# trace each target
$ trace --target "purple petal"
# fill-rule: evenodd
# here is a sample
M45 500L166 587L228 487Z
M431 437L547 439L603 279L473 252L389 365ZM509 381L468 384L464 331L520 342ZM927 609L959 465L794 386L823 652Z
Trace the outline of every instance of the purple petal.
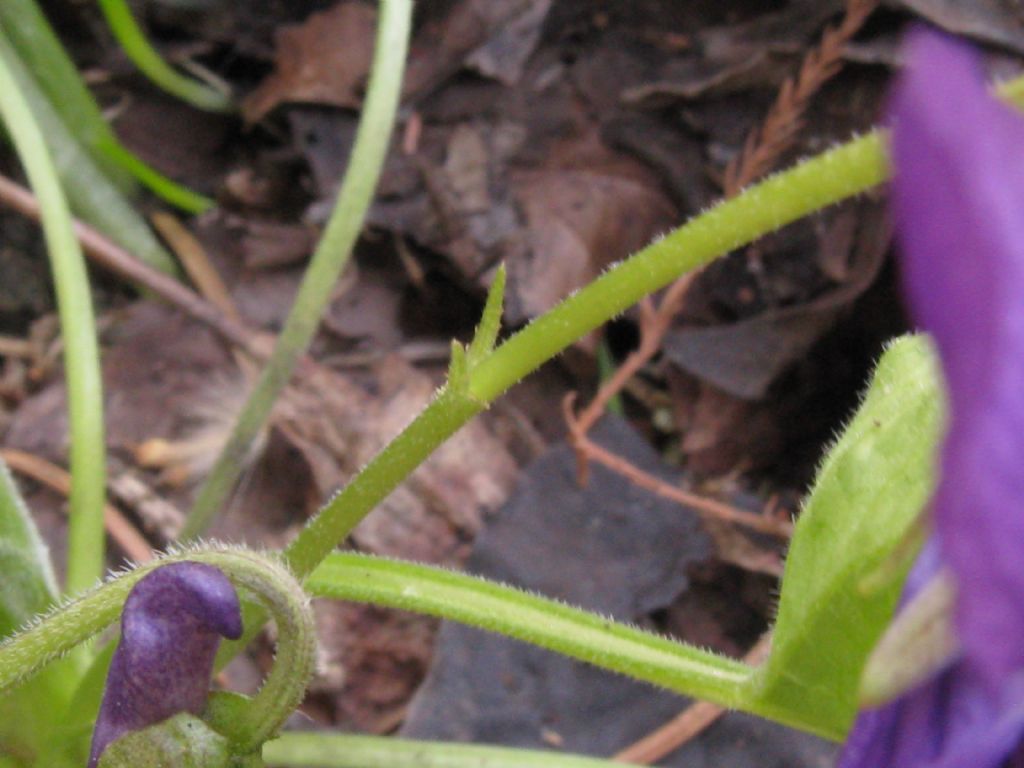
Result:
M977 58L967 47L939 34L918 30L909 37L908 66L891 100L893 178L892 200L901 249L904 284L916 322L936 338L948 386L952 417L941 457L940 481L934 500L935 527L944 559L956 576L959 590L957 624L966 655L994 686L1024 666L1024 586L1024 516L1019 508L1024 496L1024 164L1024 119L988 95Z
M138 582L129 594L122 616L121 640L113 656L98 719L95 728L88 767L95 768L105 747L122 735L153 725L181 712L200 715L206 703L214 660L221 636L236 640L242 633L242 622L238 598L228 578L216 567L194 562L179 562L157 568Z
M961 660L937 677L882 708L860 714L850 733L836 768L1006 768L1008 759L1015 759L1024 737L1024 698L1019 686L1012 696L993 696L991 685L965 660Z

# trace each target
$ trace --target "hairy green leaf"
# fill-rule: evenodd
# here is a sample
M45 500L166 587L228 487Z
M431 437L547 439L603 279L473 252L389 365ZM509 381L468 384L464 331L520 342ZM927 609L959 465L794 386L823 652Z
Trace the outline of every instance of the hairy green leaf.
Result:
M0 572L4 581L0 592L0 639L10 635L48 609L57 600L58 590L47 550L5 464L0 459ZM14 755L37 755L54 723L54 712L65 699L62 676L67 670L64 663L34 679L28 684L0 697L0 755L7 751Z
M786 565L771 656L755 678L753 694L765 712L787 713L779 719L818 724L821 733L841 739L855 716L859 678L867 658L892 615L908 564L906 556L891 578L879 580L876 576L893 562L910 533L933 488L933 455L941 430L943 401L937 364L926 337L910 336L896 340L882 356L863 404L822 465L813 490L796 525Z
M8 636L35 616L48 609L58 596L58 590L47 550L5 464L0 459L0 571L3 575L3 587L0 591L0 638Z

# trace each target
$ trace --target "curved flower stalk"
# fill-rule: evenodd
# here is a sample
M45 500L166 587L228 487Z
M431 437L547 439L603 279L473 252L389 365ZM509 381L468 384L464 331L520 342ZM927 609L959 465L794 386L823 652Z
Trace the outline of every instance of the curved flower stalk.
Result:
M940 766L982 768L1024 765L1024 573L1021 557L1024 536L1024 266L1024 121L988 95L976 56L964 45L934 33L918 30L907 41L908 67L892 96L893 205L905 290L916 323L933 335L938 347L949 393L950 421L940 459L940 480L932 505L933 538L919 557L904 590L904 603L896 627L944 569L955 585L952 622L958 646L920 684L880 709L863 713L854 725L839 763L841 768Z
M201 714L206 703L214 660L221 638L238 639L242 632L242 618L238 597L229 579L217 567L197 562L184 561L170 564L152 571L135 585L126 601L121 621L121 639L112 660L91 747L88 767L95 768L105 748L121 736L161 722L179 713Z

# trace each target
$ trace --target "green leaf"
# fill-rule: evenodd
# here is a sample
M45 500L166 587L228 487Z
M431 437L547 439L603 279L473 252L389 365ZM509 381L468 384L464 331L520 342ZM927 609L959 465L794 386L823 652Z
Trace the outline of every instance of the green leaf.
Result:
M867 657L891 618L908 564L903 562L896 577L866 589L906 540L932 490L934 452L941 433L943 399L937 362L925 337L911 336L896 340L882 356L863 404L821 467L815 486L798 521L787 559L771 656L754 680L753 694L765 713L780 713L779 719L804 725L816 722L820 733L842 739L856 713L859 679Z
M155 84L171 94L198 108L218 112L230 112L233 108L230 95L179 73L166 62L148 40L132 14L126 0L99 0L99 4L113 33L130 59Z
M26 68L31 72L41 91L60 113L65 124L74 126L79 141L89 149L107 177L126 193L132 192L133 186L131 179L111 160L102 160L101 146L117 143L117 139L98 106L35 0L4 0L0 5L0 25L6 38Z
M45 97L65 125L74 127L74 136L100 168L104 176L126 195L132 194L137 190L130 176L134 176L157 195L189 212L198 212L212 206L213 202L164 177L124 147L108 124L95 100L35 0L3 0L0 4L0 28Z
M51 606L59 594L48 552L5 464L0 459L0 573L5 581L0 592L0 638L6 637Z
M455 393L465 393L469 382L469 362L466 348L454 338L451 342L451 354L447 377L446 386L449 390Z
M58 591L48 552L5 464L0 459L0 572L3 578L3 586L0 590L0 639L11 634L51 607L56 600ZM55 719L55 712L67 698L70 683L68 662L62 662L15 690L0 697L0 753L6 750L14 754L39 754L51 733Z
M79 141L75 133L43 91L7 37L8 27L0 24L0 54L18 85L18 89L29 103L35 120L41 127L65 191L76 214L148 264L169 274L176 274L177 268L172 258L155 237L142 217L134 210L118 187L111 181L86 148Z
M230 768L233 764L227 740L198 718L190 714L182 713L154 726L128 734L115 741L104 750L99 761L99 768L139 768L143 766L158 766L162 768Z
M468 351L469 363L471 367L493 351L500 328L503 306L506 281L506 271L505 264L500 264L490 287L483 312Z

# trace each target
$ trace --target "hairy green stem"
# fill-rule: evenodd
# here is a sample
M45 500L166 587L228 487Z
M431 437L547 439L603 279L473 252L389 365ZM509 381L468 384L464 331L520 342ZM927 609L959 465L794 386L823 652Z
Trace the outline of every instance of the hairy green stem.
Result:
M279 738L264 745L263 758L266 764L304 768L621 768L622 763L549 751L365 736L318 733L285 733Z
M727 707L745 706L744 688L753 671L746 665L526 591L456 572L372 556L346 553L330 555L307 579L305 586L313 596L370 603L446 618L517 639L690 696L710 700Z
M873 131L774 176L721 203L622 262L536 320L479 361L470 374L466 396L456 398L446 389L311 520L285 552L291 568L301 576L310 573L352 528L440 444L500 394L576 340L682 274L823 207L869 189L886 179L887 167L881 134Z
M74 233L71 215L53 162L32 112L7 64L8 58L0 51L0 112L40 205L41 217L56 291L64 349L64 362L69 415L71 487L66 590L74 594L94 584L102 576L104 557L103 513L106 477L102 385L93 310L84 258Z
M218 112L227 112L234 109L230 96L198 81L183 75L168 65L147 39L124 0L99 0L100 6L113 33L130 59L155 84L169 93L200 109Z
M488 355L481 358L469 378L467 396L455 397L446 389L316 514L285 552L290 566L300 577L311 572L357 524L446 439L505 390L579 338L683 274L810 213L870 189L888 178L888 165L882 134L876 130L807 160L743 191L740 195L719 204L607 271L604 275L541 316ZM999 86L1000 94L1024 106L1024 76Z
M200 491L182 532L183 538L192 538L203 532L223 504L241 472L244 458L266 420L277 397L289 381L296 363L311 342L339 275L346 263L360 231L380 175L396 116L411 24L412 0L382 0L373 64L367 94L350 161L334 210L300 286L294 303L271 357L239 416L232 433Z
M91 638L118 618L130 590L147 573L167 563L185 561L203 562L218 567L237 585L253 595L274 620L278 631L278 646L275 665L263 686L240 716L231 723L231 732L226 734L239 751L252 751L276 732L300 701L313 668L315 635L307 600L302 589L276 556L229 548L185 551L161 558L123 574L93 589L41 619L39 623L0 643L0 693L20 683L77 645Z
M262 687L241 714L226 724L233 747L239 752L245 754L253 752L276 733L301 702L314 669L316 634L308 599L302 587L278 559L239 551L205 554L211 564L219 565L236 585L256 594L275 622L277 633L277 651L274 665Z

